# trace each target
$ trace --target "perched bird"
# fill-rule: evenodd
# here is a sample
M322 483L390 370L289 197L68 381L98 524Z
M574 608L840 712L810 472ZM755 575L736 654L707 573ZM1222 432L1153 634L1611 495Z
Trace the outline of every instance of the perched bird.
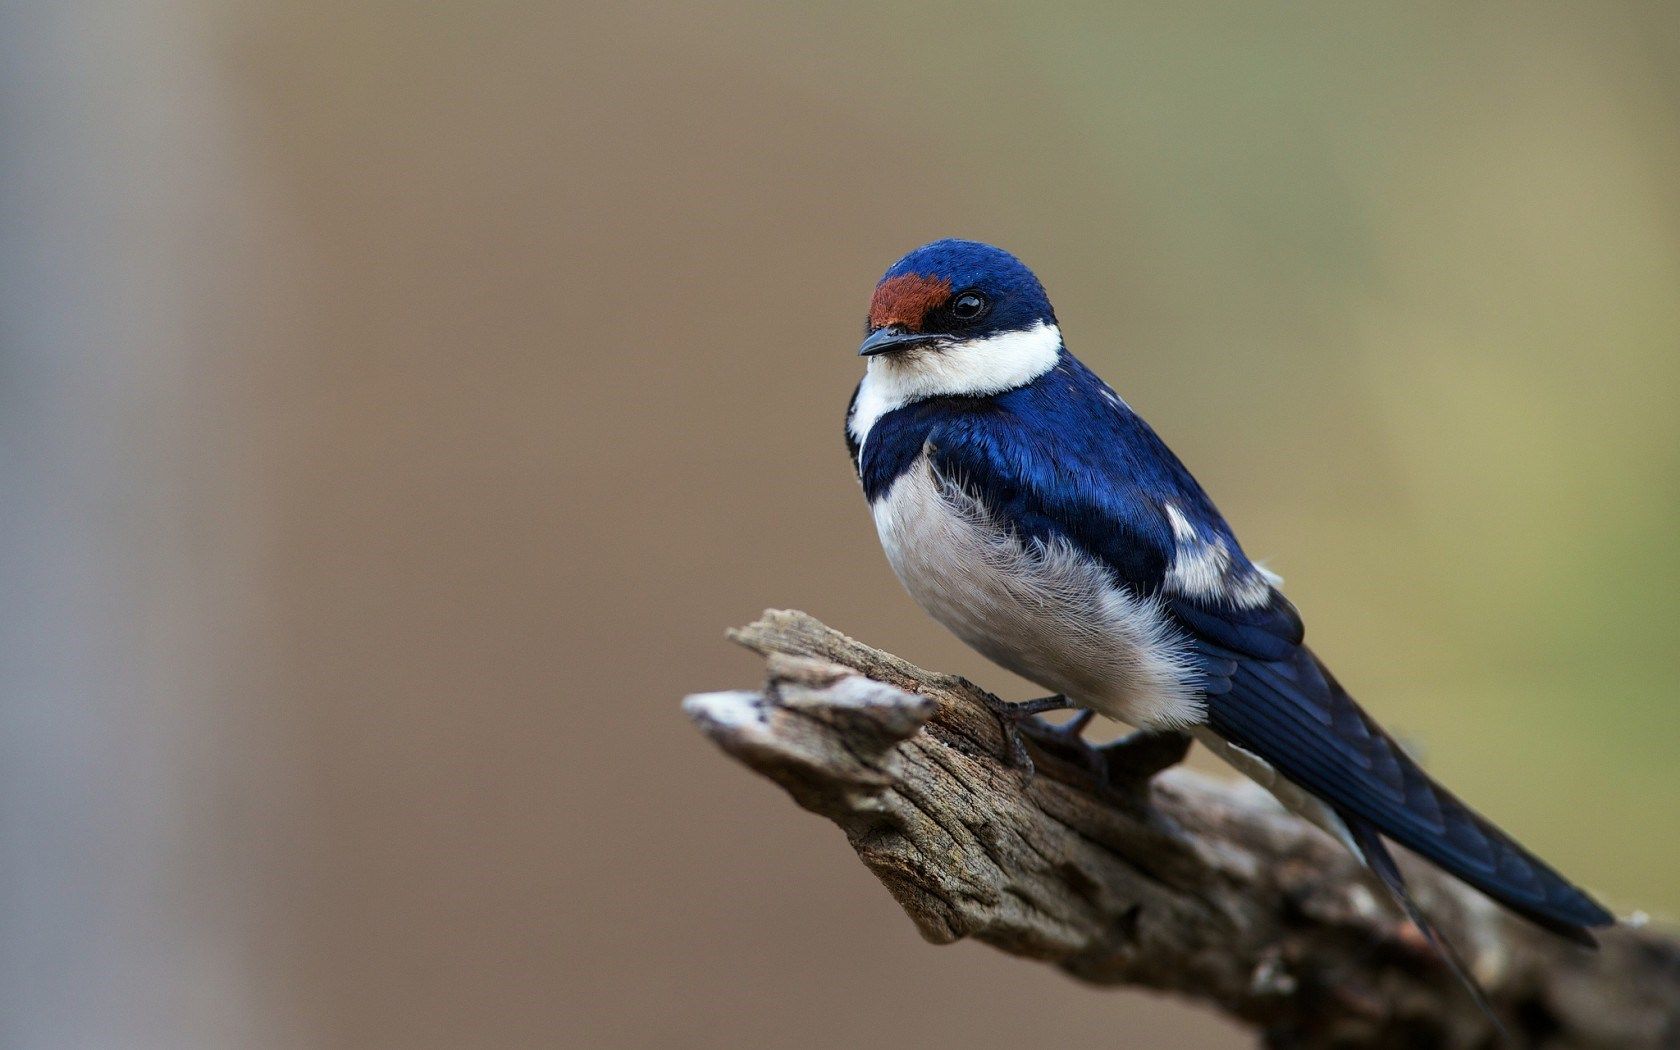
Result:
M1126 402L1067 350L1052 307L1034 273L1009 253L975 241L941 240L916 249L890 267L874 291L861 350L868 367L847 412L846 439L888 559L910 594L932 616L989 659L1058 695L1014 707L1014 716L1066 706L1101 713L1150 733L1187 733L1341 840L1361 858L1473 988L1463 968L1416 907L1383 840L1398 842L1536 924L1583 944L1614 919L1601 905L1434 781L1350 696L1303 641L1303 623L1272 574L1249 560L1225 520L1188 470Z

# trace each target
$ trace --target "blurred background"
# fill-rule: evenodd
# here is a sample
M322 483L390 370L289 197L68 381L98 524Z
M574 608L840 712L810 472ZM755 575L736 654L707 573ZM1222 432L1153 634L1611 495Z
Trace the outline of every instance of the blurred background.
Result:
M988 239L1021 254L1051 289L1071 345L1155 424L1215 495L1253 553L1281 572L1336 672L1463 794L1623 912L1680 913L1680 728L1680 177L1680 15L1672 4L1147 5L589 4L67 2L0 7L0 975L0 1046L26 1048L1247 1046L1236 1028L1164 998L1090 989L977 946L927 947L833 830L713 751L677 710L684 693L755 684L760 665L722 637L766 606L798 606L863 639L1018 697L1032 694L927 621L886 569L840 439L867 297L880 271L908 248L946 234Z

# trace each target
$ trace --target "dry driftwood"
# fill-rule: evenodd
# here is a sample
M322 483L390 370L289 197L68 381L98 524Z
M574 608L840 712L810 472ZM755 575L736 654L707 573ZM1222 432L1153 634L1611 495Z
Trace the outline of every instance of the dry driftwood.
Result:
M928 940L940 944L972 936L1011 954L1049 962L1085 982L1140 986L1189 996L1249 1023L1271 1047L1478 1047L1494 1045L1494 1029L1409 923L1400 919L1350 855L1318 830L1285 812L1254 785L1212 779L1180 766L1154 776L1152 756L1113 753L1106 785L1069 743L1046 733L1033 735L1034 778L1008 762L1006 738L984 692L960 677L932 673L852 640L802 613L773 611L731 637L768 658L769 677L763 691L698 694L685 702L687 714L728 754L782 786L804 808L832 820ZM1419 897L1480 978L1518 1045L1538 1047L1680 1047L1680 942L1643 925L1625 924L1604 934L1599 952L1581 949L1515 919L1474 892L1420 863L1408 866Z

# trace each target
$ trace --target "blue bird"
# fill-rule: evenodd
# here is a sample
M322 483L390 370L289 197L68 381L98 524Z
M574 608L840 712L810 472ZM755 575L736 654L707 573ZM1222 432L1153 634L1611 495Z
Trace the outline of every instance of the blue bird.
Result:
M1614 919L1601 905L1433 780L1350 696L1303 640L1303 622L1271 573L1249 560L1223 516L1182 463L1121 397L1066 349L1053 309L1034 273L1006 251L972 241L941 240L916 249L889 268L875 290L862 347L868 366L847 413L846 439L888 560L910 594L929 614L989 659L1058 695L1015 707L1016 715L1063 706L1101 713L1150 733L1188 733L1356 853L1474 990L1476 986L1409 896L1384 839L1399 843L1540 926L1585 945Z

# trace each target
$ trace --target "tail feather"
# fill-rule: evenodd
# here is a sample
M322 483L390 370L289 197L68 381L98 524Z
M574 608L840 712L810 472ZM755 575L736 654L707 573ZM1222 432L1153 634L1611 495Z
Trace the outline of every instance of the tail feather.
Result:
M1407 889L1402 873L1376 828L1368 822L1341 813L1350 835L1366 863L1396 903L1419 930L1466 990L1477 1006L1498 1032L1502 1043L1511 1044L1510 1032L1494 1009L1488 995L1457 950L1425 914Z
M1596 945L1589 928L1612 925L1614 917L1588 895L1437 783L1349 696L1311 652L1303 648L1286 661L1231 659L1223 664L1222 692L1208 693L1208 725L1219 736L1264 760L1286 778L1328 805L1424 857L1538 925L1586 946Z

